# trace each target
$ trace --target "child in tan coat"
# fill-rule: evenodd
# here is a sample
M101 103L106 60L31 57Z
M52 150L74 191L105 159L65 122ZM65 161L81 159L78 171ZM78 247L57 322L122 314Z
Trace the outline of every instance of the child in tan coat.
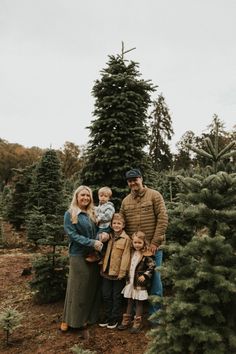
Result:
M101 327L114 328L118 325L119 320L122 314L122 303L123 297L121 292L125 284L125 278L128 272L130 260L130 252L131 240L124 230L124 226L125 226L123 217L116 212L113 216L111 225L112 231L110 234L110 239L108 242L106 252L103 261L101 273L102 277L103 277L102 290L104 309L104 319L99 324Z

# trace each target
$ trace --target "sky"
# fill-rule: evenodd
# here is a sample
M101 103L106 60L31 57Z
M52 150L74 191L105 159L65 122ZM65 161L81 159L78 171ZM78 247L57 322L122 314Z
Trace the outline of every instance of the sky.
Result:
M37 146L43 148L62 148L66 141L81 145L87 144L89 137L88 127L93 119L94 99L91 93L95 80L101 78L101 70L106 67L110 55L120 54L123 40L126 50L136 48L125 55L126 59L138 62L142 80L151 80L158 88L151 98L155 100L161 92L169 108L175 133L172 142L173 147L187 130L191 130L198 135L205 131L216 113L225 124L226 130L230 131L236 123L236 0L98 0L0 0L0 138L12 143L18 143L26 147Z

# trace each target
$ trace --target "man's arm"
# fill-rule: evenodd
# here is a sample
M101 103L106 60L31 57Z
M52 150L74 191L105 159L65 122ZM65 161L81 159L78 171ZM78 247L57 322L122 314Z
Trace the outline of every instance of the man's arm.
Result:
M164 242L165 238L165 234L168 224L168 217L166 208L164 200L162 196L157 190L153 199L153 204L154 210L156 217L156 226L153 238L151 242L151 250L153 254L156 252L160 245Z

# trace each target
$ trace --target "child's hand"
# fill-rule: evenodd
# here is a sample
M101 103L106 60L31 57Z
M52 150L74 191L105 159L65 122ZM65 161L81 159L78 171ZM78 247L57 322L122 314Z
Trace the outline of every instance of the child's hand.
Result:
M138 278L138 280L141 284L142 283L146 280L145 279L144 275L140 275Z
M101 242L105 242L109 240L109 234L105 232L101 232L103 233L99 234L99 239Z

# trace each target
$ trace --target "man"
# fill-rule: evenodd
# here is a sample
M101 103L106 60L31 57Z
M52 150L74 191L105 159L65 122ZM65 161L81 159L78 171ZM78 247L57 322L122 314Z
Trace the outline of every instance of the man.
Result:
M156 266L160 266L162 263L163 252L161 246L165 240L165 233L168 222L168 217L164 201L162 196L158 191L149 188L143 185L143 180L142 175L139 169L132 169L126 172L126 179L131 192L123 199L120 210L120 214L125 218L125 231L130 236L135 232L140 230L144 232L151 251L155 258ZM155 272L153 277L150 295L154 295L163 296L163 289L160 274L159 272ZM159 309L150 304L150 314L151 314Z

